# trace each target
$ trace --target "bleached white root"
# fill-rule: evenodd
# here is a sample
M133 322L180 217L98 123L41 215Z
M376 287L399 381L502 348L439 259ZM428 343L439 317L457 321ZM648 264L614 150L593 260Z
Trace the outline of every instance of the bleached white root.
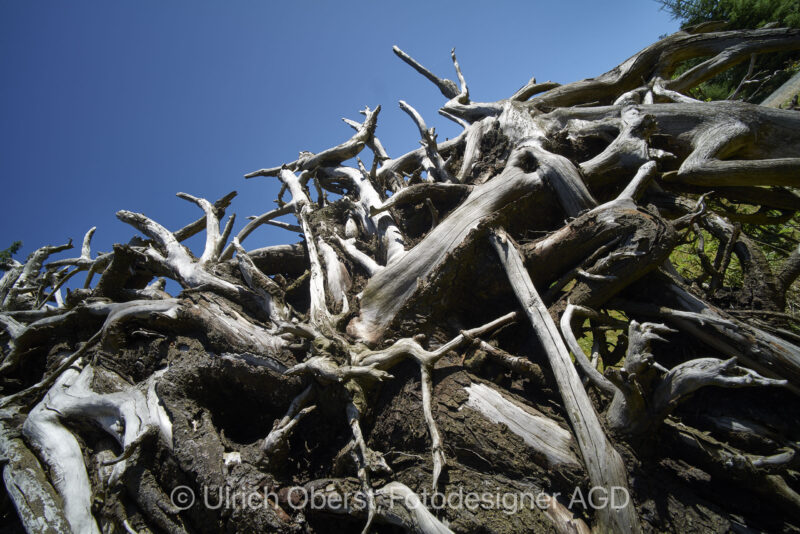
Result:
M234 237L232 244L237 252L237 260L240 271L246 283L261 299L263 309L273 322L279 324L288 319L290 315L289 311L284 300L283 292L276 282L267 276L260 270L255 265L250 257L240 245L237 237Z
M13 412L4 409L0 415L0 455L6 462L2 469L3 479L9 497L26 532L33 534L59 534L71 532L58 495L50 483L39 461L22 440L18 430L13 428L10 420L18 416Z
M431 402L433 390L433 386L430 367L426 365L421 365L421 379L423 412L426 423L431 439L431 446L433 467L432 480L432 486L435 492L438 485L438 479L446 463L446 459L441 438L432 411Z
M666 341L660 336L676 332L658 323L640 323L634 320L628 325L628 346L622 371L611 368L608 373L609 380L613 382L616 389L606 415L610 428L616 432L632 435L640 434L660 423L667 412L663 411L660 417L657 412L650 412L653 407L651 396L653 385L659 381L658 375L669 371L656 361L651 346L654 341Z
M207 226L207 218L204 213L204 217L199 218L173 233L175 237L178 241L183 241L203 231ZM237 195L237 191L232 191L214 202L213 206L217 218L220 219L224 216L225 210L230 206L231 202Z
M360 315L349 324L347 332L367 342L375 342L397 313L416 291L422 282L443 263L446 258L467 239L470 233L483 224L487 224L512 202L550 187L554 191L566 213L573 217L586 209L594 207L596 203L583 182L579 172L569 160L546 151L538 146L543 140L543 132L533 125L528 114L509 106L501 117L501 128L514 139L526 140L522 147L513 151L502 173L485 182L474 187L468 196L414 247L399 260L371 278L362 293ZM530 171L526 164L528 157L538 161L538 167Z
M257 228L262 225L267 223L273 219L293 212L294 207L290 202L276 209L265 213L253 219L239 231L235 237L240 243L247 237ZM219 257L220 262L232 258L235 248L231 242L223 251Z
M312 211L311 202L301 183L301 179L288 169L284 168L278 171L278 177L292 196L292 205L306 239L310 269L310 303L309 316L312 323L318 327L326 328L332 324L333 317L326 303L325 279L323 266L318 246L319 241L315 236L307 219ZM341 295L341 291L337 290L338 295Z
M73 248L71 238L67 244L56 246L44 246L33 252L22 266L12 264L11 268L4 276L0 285L0 310L11 310L16 309L25 295L31 293L35 293L38 289L34 283L41 271L44 261L52 255ZM31 300L36 297L24 297Z
M300 226L282 221L271 220L267 220L263 222L265 224L293 232L298 233L302 232L302 228ZM255 220L259 218L255 216L251 216L247 218L250 220Z
M156 432L170 448L172 439L171 422L155 395L154 381L162 374L157 373L139 388L130 385L108 371L103 382L114 384L118 392L98 394L91 390L94 370L90 365L81 370L73 366L62 374L44 398L30 413L23 426L23 433L49 467L54 485L63 501L66 518L74 532L100 532L91 513L92 491L80 446L74 435L63 424L66 420L92 421L116 440L123 451L114 462L107 483L112 484L122 476L127 466L127 458L148 432Z
M531 407L520 405L489 386L481 383L473 383L465 389L469 396L467 401L460 409L467 407L473 409L492 422L506 425L510 431L522 438L528 445L547 460L549 467L556 469L560 467L580 467L580 461L572 451L576 447L572 434L557 423Z
M756 386L786 386L789 381L763 377L753 370L736 365L736 357L725 360L714 358L700 358L683 363L671 369L659 384L654 393L653 403L657 413L665 413L672 407L697 389L708 386L714 386L730 388L736 388Z
M379 183L386 183L389 188L395 193L403 189L406 185L405 181L401 178L401 173L409 173L421 165L427 156L425 148L421 147L393 159L383 161L381 166L376 170L375 175ZM466 129L454 138L438 143L437 147L440 154L445 154L450 152L464 142L467 134Z
M327 305L326 300L325 282L324 273L317 246L307 218L311 208L304 207L298 216L306 238L310 267L310 278L309 282L310 290L310 299L309 314L312 324L319 326L323 326L331 324L332 320L332 316Z
M450 100L455 100L465 104L469 102L469 91L465 79L463 75L455 53L455 48L451 48L451 57L459 82L459 93Z
M613 105L616 106L624 106L641 104L643 99L643 95L649 91L648 86L642 86L635 89L625 92L614 100Z
M470 102L469 93L465 80L455 55L455 49L451 49L451 58L459 80L459 84L447 79L441 79L396 46L392 49L397 56L435 84L444 96L449 99L442 109L452 116L470 123L480 120L488 116L495 116L499 114L502 108L504 101L493 103L478 103Z
M152 306L151 310L155 312L168 311L177 301L166 299L164 304L146 304L150 301L132 301L124 303L110 303L96 302L81 305L80 309L71 310L67 312L53 315L44 313L42 317L25 326L6 314L0 314L0 325L4 327L10 336L9 346L11 350L6 355L0 367L0 375L16 367L25 350L20 348L17 343L28 344L38 336L45 336L74 317L79 317L81 313L107 317L115 311L133 309L143 303L147 306Z
M538 381L542 379L541 369L527 358L513 355L506 352L478 338L473 338L477 348L486 353L489 358L510 370L530 379Z
M612 396L617 392L617 388L593 366L578 343L572 328L573 316L578 312L577 316L581 318L598 314L593 314L591 310L577 306L568 303L566 308L560 319L560 329L566 343L575 358L575 363L594 386L607 395Z
M455 180L446 169L445 162L438 151L435 131L433 128L429 129L419 113L412 106L401 100L399 102L400 108L408 114L418 127L422 139L421 143L425 149L426 153L426 159L423 165L428 173L431 181L444 182L455 182Z
M517 317L516 312L511 312L481 326L464 331L447 343L431 351L425 349L413 338L401 338L388 347L376 350L367 350L358 352L352 351L350 356L354 365L363 366L376 366L381 369L388 369L408 357L413 358L422 366L432 366L449 351L454 350L476 337L486 334L515 321Z
M360 170L344 166L340 167L322 169L325 175L335 179L346 179L357 193L358 198L356 211L362 226L369 235L378 235L386 257L386 264L394 262L405 254L405 241L392 216L388 213L379 213L375 212L383 203L368 174Z
M23 290L30 286L35 278L42 269L43 262L53 254L73 248L71 238L68 243L58 246L47 246L37 249L27 260L19 277L15 282L14 289Z
M616 200L621 201L627 200L636 201L642 196L649 185L650 181L655 177L657 169L657 165L655 161L649 160L641 165L632 179L625 188L618 196Z
M465 129L469 128L470 124L469 122L461 118L454 115L448 111L444 108L440 108L438 111L440 115L460 125Z
M534 286L515 245L503 230L491 235L491 241L507 274L511 286L530 321L546 353L570 420L592 485L604 487L608 492L612 486L628 489L627 474L621 457L609 441L571 360L567 349L552 318ZM635 508L631 505L615 509L604 509L597 512L598 528L604 531L639 533L641 529Z
M318 248L325 267L326 281L326 285L333 302L339 309L339 314L346 314L349 310L349 305L347 293L352 284L349 273L344 265L339 259L334 249L330 245L320 238L317 243Z
M401 527L412 533L423 534L452 534L451 530L434 516L424 505L417 495L407 486L399 482L390 482L375 492L378 504L378 515L388 522Z
M23 270L24 265L12 259L6 264L7 269L0 280L0 310L8 310L7 298Z
M113 327L124 321L137 318L150 318L154 313L169 318L175 319L179 310L180 304L180 300L173 298L155 301L149 300L130 301L123 303L111 303L107 305L108 309L108 314L101 329L101 333L105 334Z
M414 339L406 338L400 339L386 349L375 351L354 352L350 355L356 369L365 369L372 373L386 373L382 369L390 368L408 356L414 359L420 364L423 413L431 439L432 462L433 466L432 485L435 491L438 484L438 480L446 463L442 440L432 412L433 381L431 375L437 361L448 352L467 342L471 342L476 337L515 320L515 314L511 313L480 327L461 333L452 340L433 351L426 350Z
M375 341L396 313L417 289L419 280L424 280L452 250L459 246L470 232L492 217L511 201L534 193L546 184L553 189L566 213L574 217L583 210L597 206L578 171L569 160L546 151L541 147L545 132L530 120L529 114L506 102L499 119L502 131L521 147L514 151L501 174L474 188L466 199L399 261L372 278L363 291L360 316L349 325L350 333L368 342ZM532 158L540 165L532 172L524 171L526 158Z
M375 380L383 380L392 378L392 375L380 369L377 363L369 365L346 365L340 366L335 363L333 359L325 356L312 356L306 360L292 367L285 372L286 375L310 374L326 382L344 382L352 378L369 378Z
M789 468L795 461L795 446L785 448L777 454L766 456L745 453L724 442L714 439L708 432L704 432L668 419L665 424L673 434L681 448L690 451L697 458L702 458L701 464L713 470L718 476L745 480L761 493L766 493L774 504L782 508L787 507L797 510L800 506L800 496L784 479L779 473Z
M372 208L371 213L374 215L385 212L394 207L410 204L414 204L435 198L450 198L462 195L471 192L473 187L465 184L443 183L437 183L425 182L406 187L390 197L387 201Z
M155 241L162 248L160 252L152 248L147 248L147 255L151 258L164 266L183 286L188 288L205 287L230 294L238 293L237 286L212 274L204 268L204 264L194 260L190 254L180 243L171 232L158 223L141 214L123 210L116 213L118 219L134 227Z
M80 272L89 271L89 276L108 265L112 257L111 253L98 256L95 260L91 260L91 241L96 230L96 227L92 227L86 233L83 238L80 257L51 261L46 267L47 273L52 273L53 279L51 291L39 301L38 308L43 308L54 297L59 307L63 305L60 290L62 286L74 276ZM69 266L75 267L70 271Z
M397 313L418 289L420 280L424 281L481 223L492 217L512 200L517 200L520 196L544 187L539 171L525 172L514 163L527 151L523 149L513 154L503 173L483 184L476 186L464 201L447 216L414 247L401 258L371 278L362 292L360 314L348 327L348 331L355 336L368 342L375 342Z
M373 134L366 142L367 147L371 149L375 157L379 162L390 158L387 153L380 140ZM349 119L343 118L343 121L352 128L358 132L365 124ZM371 112L368 107L365 109L360 112L368 117Z
M518 156L532 158L537 164L536 175L553 190L561 207L569 217L576 217L582 212L597 206L597 202L587 187L579 170L569 159L546 149L546 133L542 128L542 124L531 120L527 108L506 101L498 118L499 129L509 138L511 143L520 147ZM513 152L506 165L510 165L515 161ZM524 164L524 158L520 163Z
M545 92L560 86L559 83L548 81L540 83L537 83L535 76L524 86L518 90L515 94L510 97L510 100L519 101L525 101L534 96Z
M252 322L235 310L229 307L223 307L212 301L207 301L205 306L192 307L187 313L196 318L205 328L215 328L230 343L234 346L246 347L257 355L271 355L278 354L290 343L275 333L268 331ZM281 323L279 327L284 328L292 324ZM295 331L300 331L301 327L297 326Z
M398 47L395 45L392 50L398 57L436 85L444 96L449 99L457 97L460 93L459 87L451 80L440 78L427 69Z
M404 484L395 481L389 483L378 489L369 489L375 499L375 517L387 523L395 525L412 534L454 534L451 530L431 513L416 493ZM369 514L368 495L363 494L359 495L352 491L352 479L322 479L307 483L305 487L306 491L321 496L320 502L324 505L314 508L314 512L322 512L359 517Z
M3 398L0 402L0 408L11 406L23 401L30 396L36 396L40 395L54 384L64 372L68 370L73 364L85 355L89 348L93 347L102 337L102 331L96 334L86 342L76 351L70 356L66 357L56 370L43 377L39 382L23 390Z
M320 167L334 167L358 155L369 140L373 138L374 132L377 125L377 120L381 107L377 106L374 111L365 110L365 118L364 122L354 135L348 140L341 144L318 153L303 152L296 161L277 167L263 169L246 174L244 178L250 178L262 176L279 176L281 171L285 170L298 172L315 170Z
M163 443L171 450L173 447L173 440L172 423L166 410L156 390L156 385L160 379L166 372L169 368L164 368L154 373L145 383L146 387L145 395L147 406L147 413L152 424L156 426Z
M100 330L71 355L65 358L61 364L53 371L45 376L37 383L21 391L5 397L0 400L0 408L13 405L31 396L40 394L52 386L59 376L68 369L91 348L108 334L114 326L127 319L139 317L148 317L155 314L174 319L177 315L179 306L177 299L165 299L157 301L147 300L133 301L121 303L93 303L86 306L85 310L98 315L105 315L106 319ZM30 330L42 323L54 323L65 319L66 314L50 317L46 317L28 326L26 330ZM0 369L5 370L12 367L16 363L11 359L12 353L6 359Z
M101 534L91 511L92 497L92 489L86 470L81 449L75 437L58 421L58 413L47 408L48 400L59 395L78 379L80 372L77 368L71 368L60 376L49 393L30 413L23 427L23 432L27 440L37 451L50 470L50 477L63 502L65 516L73 532L92 534Z
M282 419L276 421L263 443L262 448L265 454L269 454L276 450L281 444L285 442L292 433L300 420L316 408L316 406L306 406L312 397L313 388L310 385L293 400Z
M620 114L622 129L614 141L599 154L593 158L580 164L581 171L590 179L615 171L631 170L639 167L651 159L648 144L649 138L655 127L655 121L653 117L641 112L638 108L632 107L623 109Z
M354 457L357 468L357 473L358 477L361 482L362 490L366 499L367 511L367 517L366 522L362 530L362 534L368 534L377 511L374 491L372 487L369 465L370 453L363 436L360 425L360 413L354 402L349 402L346 408L346 413L353 437L354 450L351 451Z
M555 498L541 492L537 498L541 498L546 505L543 509L545 516L550 519L557 534L589 534L592 532L581 518L576 518L572 512Z
M178 197L191 202L195 204L203 210L206 216L206 242L203 254L199 259L198 263L202 266L218 260L223 247L232 227L232 223L233 219L229 219L224 232L220 232L220 222L214 207L210 202L203 198L198 198L186 193L178 192Z
M686 332L723 354L735 357L746 366L768 377L778 377L789 380L791 390L800 394L800 347L778 337L731 317L726 317L717 309L709 305L682 288L669 282L668 290L681 309L674 309L629 301L625 301L625 309L664 321L681 331Z
M336 239L342 249L352 261L358 264L366 271L368 276L372 277L384 268L368 255L360 250L355 245L355 238L344 239L336 235Z
M665 88L665 81L660 78L653 81L653 93L658 96L668 99L676 103L697 103L698 100L669 89Z

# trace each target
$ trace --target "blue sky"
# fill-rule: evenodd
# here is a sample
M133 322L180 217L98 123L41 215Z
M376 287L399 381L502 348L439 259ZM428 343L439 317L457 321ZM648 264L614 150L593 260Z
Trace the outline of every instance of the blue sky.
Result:
M93 251L108 251L114 242L127 242L136 231L115 219L117 209L142 212L174 231L202 214L198 208L174 196L179 190L213 200L234 189L240 192L229 211L238 213L237 231L248 217L272 209L278 188L273 178L243 179L245 172L294 160L299 150L318 151L337 144L353 134L340 117L359 118L362 107L382 105L377 134L392 157L419 146L417 128L396 105L401 98L417 108L442 139L456 135L459 129L435 112L445 101L437 89L394 56L390 49L395 43L441 76L455 78L448 52L455 45L473 100L492 101L509 96L532 77L564 83L600 74L679 26L652 0L529 2L446 2L270 2L266 0L205 1L39 0L6 0L0 3L0 177L4 199L0 217L0 250L16 239L25 242L18 259L44 244L60 244L73 237L78 248L85 230L97 225ZM246 248L298 241L297 235L265 226L245 241ZM202 236L190 242L196 253L202 252Z

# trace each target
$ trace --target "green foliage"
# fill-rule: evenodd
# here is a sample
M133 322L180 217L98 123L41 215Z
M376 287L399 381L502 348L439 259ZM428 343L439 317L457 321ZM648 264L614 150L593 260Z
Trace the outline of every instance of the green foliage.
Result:
M741 232L760 248L772 272L777 274L788 256L800 246L800 211L787 221L777 224L752 224L745 222L741 224ZM670 255L670 260L681 276L694 285L701 293L707 291L710 274L703 266L699 255L698 246L701 236L705 255L712 265L724 244L704 229L700 229L699 235L695 230L686 232L683 243L675 248ZM730 202L723 199L717 199L712 196L709 200L709 210L726 217L736 214L743 216L759 214L779 219L783 214L777 210L763 210L751 205ZM742 287L744 279L742 267L734 253L724 276L723 287L735 289ZM796 316L800 310L800 280L786 292L786 312ZM800 322L790 325L800 333Z
M19 251L22 246L22 241L15 241L11 246L4 250L0 250L0 270L2 270L2 265L11 259L13 254L15 254Z
M727 21L726 30L744 29L756 29L772 23L778 26L800 28L800 2L796 0L658 0L664 10L668 11L676 19L680 20L683 28L710 21ZM765 55L758 58L749 78L758 82L746 83L735 97L745 101L758 103L775 90L797 71L798 52ZM747 74L749 65L747 61L702 84L691 92L694 97L704 101L729 99ZM700 61L694 60L683 65L678 74L696 64Z
M693 232L689 233L685 242L674 249L670 258L680 275L702 289L708 283L710 276L703 267L698 250L698 244L701 236L703 241L703 252L712 264L720 252L721 243L711 233L701 229L699 235ZM732 255L728 268L725 272L723 286L733 288L741 288L743 279L741 267L736 256Z
M724 20L729 22L728 29L755 29L774 22L783 27L800 27L800 3L796 0L659 0L665 10L671 13L674 18L681 21L683 28L711 20Z

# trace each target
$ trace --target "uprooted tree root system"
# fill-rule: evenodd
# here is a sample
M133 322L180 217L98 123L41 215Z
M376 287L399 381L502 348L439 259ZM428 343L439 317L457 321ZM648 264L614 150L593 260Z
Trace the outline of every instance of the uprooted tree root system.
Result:
M399 102L419 132L422 148L393 158L376 135L380 108L365 110L352 138L330 149L248 175L282 183L277 205L233 234L233 216L221 225L236 193L214 202L179 192L205 215L175 233L140 213L121 211L116 215L143 235L104 254L92 255L90 229L78 258L47 260L68 245L42 247L23 264L10 260L0 286L1 402L0 427L5 520L30 533L59 532L470 532L797 532L800 528L800 481L798 475L800 344L785 302L800 268L799 250L775 259L742 227L788 220L800 207L800 113L739 102L699 102L686 95L690 89L754 54L800 48L800 30L775 29L728 32L706 25L667 36L601 76L564 85L531 81L506 101L474 102L453 52L458 82L439 78L397 47L395 54L434 83L447 100L440 112L465 128L460 136L442 143L411 104ZM302 242L247 251L245 238L264 223L302 233ZM675 261L689 245L702 270L691 277ZM205 230L203 255L195 256L180 242ZM62 293L66 281L80 272L87 276L84 288ZM709 58L676 76L676 66L695 57ZM165 293L165 277L180 283L180 295Z

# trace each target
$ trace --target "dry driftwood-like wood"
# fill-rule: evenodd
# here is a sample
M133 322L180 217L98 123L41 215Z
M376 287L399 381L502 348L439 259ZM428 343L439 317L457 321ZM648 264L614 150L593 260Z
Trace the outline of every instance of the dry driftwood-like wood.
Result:
M776 28L724 32L713 22L667 36L601 76L566 84L531 80L505 100L474 102L460 63L451 50L455 79L441 78L397 46L393 52L445 95L440 114L464 128L457 137L439 143L429 117L401 101L422 147L391 157L377 136L380 107L363 109L361 121L345 120L355 133L339 145L250 173L279 181L277 205L237 226L233 192L214 202L186 193L177 194L204 214L174 233L145 215L122 210L116 216L142 234L108 252L92 253L90 229L77 256L55 257L73 244L40 247L25 262L8 259L0 283L0 448L5 488L0 508L10 530L32 532L410 532L428 534L459 532L795 532L800 529L799 436L800 340L797 310L800 114L736 101L706 102L694 98L692 88L744 60L752 66L742 83L756 79L758 55L800 49L800 31ZM246 239L265 224L301 234L301 242L248 250ZM182 243L204 230L206 243L195 253ZM675 72L688 59L693 67Z
M535 288L524 266L522 258L516 246L503 230L491 236L492 243L498 254L514 291L544 348L560 391L590 478L596 487L611 488L628 488L627 478L621 458L607 438L591 403L570 360L568 352L557 328ZM631 507L625 507L614 511L605 509L598 514L599 528L605 531L624 532L639 532L641 528L635 510Z

